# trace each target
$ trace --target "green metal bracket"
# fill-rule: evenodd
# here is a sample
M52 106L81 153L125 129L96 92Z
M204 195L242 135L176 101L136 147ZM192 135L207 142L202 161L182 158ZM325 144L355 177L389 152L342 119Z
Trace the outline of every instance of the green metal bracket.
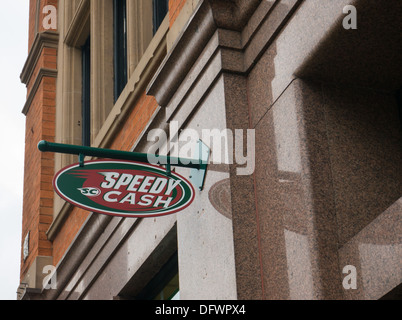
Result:
M210 150L208 146L207 146L200 140L199 139L198 144L196 158L200 159L201 163L200 169L194 168L193 167L190 171L190 178L191 182L195 185L202 191L204 186L205 178L210 154Z
M84 157L88 156L100 158L105 158L123 160L129 160L158 165L158 163L153 163L148 160L149 155L144 153L131 152L116 150L97 148L82 146L63 144L40 141L37 148L42 152L51 152L67 154L78 155L80 166L84 167ZM183 167L192 169L191 176L191 180L199 190L203 189L208 162L210 149L199 140L200 150L198 159L189 159L177 157L165 156L158 156L159 164L164 164L166 167L167 175L171 175L171 166Z
M80 167L84 167L85 155L81 153L79 155L79 159Z

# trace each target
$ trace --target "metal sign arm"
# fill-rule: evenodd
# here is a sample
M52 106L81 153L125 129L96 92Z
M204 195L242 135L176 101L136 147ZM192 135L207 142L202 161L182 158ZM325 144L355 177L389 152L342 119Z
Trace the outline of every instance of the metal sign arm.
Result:
M205 178L209 157L209 148L201 141L198 142L201 150L198 159L191 159L167 156L152 156L156 157L159 163L153 163L149 161L151 155L143 153L131 152L116 150L97 148L48 142L49 141L40 141L37 148L42 152L51 152L67 154L78 155L81 166L84 164L83 160L84 156L88 156L100 158L104 158L135 161L157 165L159 164L166 165L168 174L169 174L171 166L189 168L193 169L191 173L191 181L202 191Z

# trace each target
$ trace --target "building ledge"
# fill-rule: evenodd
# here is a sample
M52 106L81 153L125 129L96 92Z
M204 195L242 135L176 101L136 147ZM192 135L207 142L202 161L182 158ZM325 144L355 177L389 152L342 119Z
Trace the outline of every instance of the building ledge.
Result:
M45 68L41 68L38 73L36 77L33 85L32 88L29 93L25 104L23 108L22 113L25 115L27 115L32 102L35 96L43 78L44 77L51 77L56 78L57 76L57 70Z
M18 300L43 300L42 291L39 289L26 288L22 294L22 295L18 297Z
M45 31L37 34L36 36L23 68L22 72L20 76L21 82L27 85L30 81L37 62L39 59L42 52L43 48L58 48L59 35L58 32L49 31Z

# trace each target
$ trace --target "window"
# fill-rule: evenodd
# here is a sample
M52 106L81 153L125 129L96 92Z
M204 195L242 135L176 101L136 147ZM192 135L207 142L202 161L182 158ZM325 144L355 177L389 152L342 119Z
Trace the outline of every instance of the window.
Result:
M148 284L144 289L136 298L138 300L178 300L180 295L179 290L178 258L177 251L161 269L156 275Z
M91 114L91 108L90 103L91 105L90 90L90 74L91 70L90 65L91 61L90 54L90 41L89 37L82 48L82 125L81 123L82 129L82 146L91 146L91 128L90 124L91 122L90 118Z
M155 34L165 17L168 11L168 0L153 0L153 33Z
M154 300L180 300L179 283L178 274L176 274L162 289L154 298Z
M113 4L114 12L114 101L116 102L124 88L127 83L127 16L126 0L114 0Z

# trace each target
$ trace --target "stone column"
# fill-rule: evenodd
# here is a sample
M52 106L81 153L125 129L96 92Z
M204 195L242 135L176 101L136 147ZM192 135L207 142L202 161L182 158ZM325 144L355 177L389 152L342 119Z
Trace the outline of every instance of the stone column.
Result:
M246 24L245 16L257 5L258 1L244 2L244 7L225 1L203 1L198 6L195 14L192 18L149 88L149 94L154 95L161 106L166 108L166 122L177 124L179 129L194 129L201 136L204 129L217 130L221 133L226 130L234 135L237 130L241 130L245 150L246 144L246 134L250 124L247 94L247 79L243 71L243 56L241 52L241 28ZM238 167L242 167L231 161L224 161L221 165L213 163L208 172L204 191L198 193L192 209L178 215L179 263L181 282L181 294L182 298L237 299L263 299L262 269L259 242L258 219L255 208L254 175L238 175ZM228 150L212 150L214 158L219 153L229 159L236 158L233 146L230 142ZM219 193L226 193L229 198L219 199ZM204 141L209 147L213 148L214 141Z
M101 1L91 0L91 34L91 142L93 142L114 104L113 97L113 7L113 1L109 0Z

